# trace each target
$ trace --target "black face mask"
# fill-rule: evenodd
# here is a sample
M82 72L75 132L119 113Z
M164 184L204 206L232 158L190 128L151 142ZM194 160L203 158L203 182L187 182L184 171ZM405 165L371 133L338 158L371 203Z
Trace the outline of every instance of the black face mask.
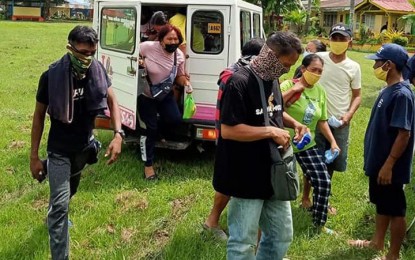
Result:
M172 53L176 51L179 46L179 44L165 44L165 50L170 53Z

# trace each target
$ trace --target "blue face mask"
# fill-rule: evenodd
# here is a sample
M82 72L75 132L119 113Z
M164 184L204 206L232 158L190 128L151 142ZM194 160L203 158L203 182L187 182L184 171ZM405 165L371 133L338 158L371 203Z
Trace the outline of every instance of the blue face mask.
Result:
M306 51L304 51L303 53L303 57L304 59L307 55L312 54L310 52Z

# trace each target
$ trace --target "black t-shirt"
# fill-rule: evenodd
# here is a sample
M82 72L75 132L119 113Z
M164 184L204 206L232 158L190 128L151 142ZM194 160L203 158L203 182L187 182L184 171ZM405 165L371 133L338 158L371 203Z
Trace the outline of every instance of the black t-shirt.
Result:
M222 139L219 135L217 148L213 182L215 190L227 195L243 198L258 199L269 199L273 194L270 172L272 162L270 157L269 140L267 139L250 142L242 142ZM233 74L228 81L223 93L221 104L221 123L226 125L233 126L240 124L244 124L252 126L264 126L264 119L259 87L256 78L248 68L244 67ZM273 99L272 88L272 81L264 81L264 88L267 99L268 107L268 113L272 121L278 125L282 125L282 106L280 100L277 102Z
M85 78L81 80L74 79L73 83L74 93L73 97L74 101L74 108L73 121L69 124L64 123L51 117L51 125L49 133L47 149L48 151L64 155L69 155L81 151L89 142L94 126L94 122L96 115L96 113L91 114L91 112L86 111L86 106L84 96L84 89L88 80ZM48 83L48 71L46 71L40 77L36 100L41 103L47 105L49 104Z

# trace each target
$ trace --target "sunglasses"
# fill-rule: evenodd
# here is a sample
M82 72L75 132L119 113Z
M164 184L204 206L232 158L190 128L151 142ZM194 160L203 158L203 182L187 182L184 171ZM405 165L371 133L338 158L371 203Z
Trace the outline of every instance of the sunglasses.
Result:
M73 49L80 54L87 56L94 56L96 52L96 49L92 51L82 51L78 50L75 46L71 44L71 48Z

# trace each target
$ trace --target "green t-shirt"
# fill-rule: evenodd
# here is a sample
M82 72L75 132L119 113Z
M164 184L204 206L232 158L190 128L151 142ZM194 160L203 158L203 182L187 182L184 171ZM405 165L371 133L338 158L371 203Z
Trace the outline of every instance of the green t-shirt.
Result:
M294 145L293 147L295 153L301 151L307 150L315 145L315 133L317 126L318 121L328 119L327 111L326 98L326 93L322 86L317 83L311 88L305 88L300 97L300 98L289 107L284 110L296 120L301 123L307 126L310 130L312 138L311 142L307 145L301 150L298 150ZM280 86L282 93L292 88L295 84L293 80L285 80ZM292 138L295 134L292 129L288 129Z

